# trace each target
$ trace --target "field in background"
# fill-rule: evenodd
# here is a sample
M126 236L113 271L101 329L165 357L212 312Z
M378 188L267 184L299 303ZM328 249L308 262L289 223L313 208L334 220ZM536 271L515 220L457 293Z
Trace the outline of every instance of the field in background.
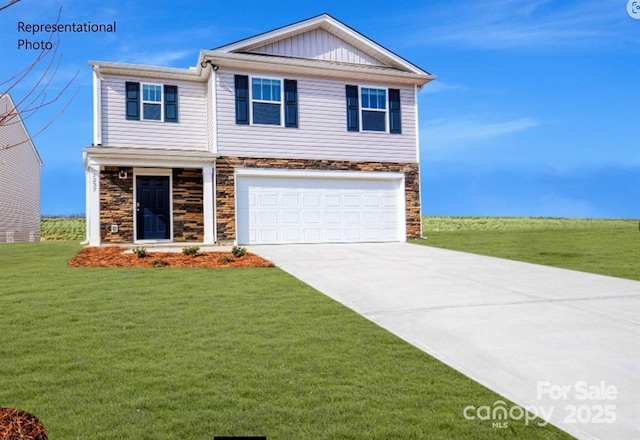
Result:
M85 217L73 217L43 217L41 220L41 241L85 241Z
M428 239L414 241L415 243L565 268L639 280L640 275L640 234L638 220L501 217L423 217L423 234ZM67 240L79 242L85 240L85 221L83 217L43 218L41 236L43 241L54 241Z
M552 218L462 217L423 217L423 234L427 240L416 240L415 243L444 248L582 271L638 280L640 280L640 235L638 220L580 219Z

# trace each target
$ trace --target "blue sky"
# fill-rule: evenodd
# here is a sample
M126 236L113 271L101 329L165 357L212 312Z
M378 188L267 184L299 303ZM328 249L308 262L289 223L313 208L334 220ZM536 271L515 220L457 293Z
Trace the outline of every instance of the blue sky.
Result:
M78 93L69 107L35 142L45 165L42 170L42 213L47 215L84 213L84 173L80 151L92 142L92 79L88 59L181 67L195 66L199 50L212 48L326 12L438 77L419 94L423 214L430 215L487 215L640 218L640 21L628 17L626 0L536 1L492 0L488 1L318 2L290 1L266 2L188 1L23 0L0 14L0 82L28 64L38 52L16 48L18 38L41 40L45 33L31 37L17 31L17 22L53 23L60 6L64 7L61 22L117 23L116 34L61 34L62 63L49 89L52 94L79 70L71 90ZM54 105L27 120L28 129L34 134L57 111ZM15 99L27 92L27 82L12 92Z

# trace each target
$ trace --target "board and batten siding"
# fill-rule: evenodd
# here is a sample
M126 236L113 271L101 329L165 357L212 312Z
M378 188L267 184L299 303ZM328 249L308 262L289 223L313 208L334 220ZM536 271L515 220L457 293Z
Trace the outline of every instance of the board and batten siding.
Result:
M417 162L415 111L415 92L413 87L399 87L401 95L402 134L393 134L378 132L347 132L345 84L379 87L388 87L383 84L363 83L347 80L339 81L316 78L259 74L255 76L278 77L297 80L299 128L288 128L276 126L236 125L235 117L234 74L252 75L248 72L217 71L217 131L218 153L222 155L250 157L320 159L397 162Z
M361 50L347 43L343 40L332 34L322 29L316 29L291 37L251 50L254 53L306 58L359 64L376 65L382 66L384 64Z
M13 242L40 241L40 184L41 162L30 140L8 149L0 149L0 243ZM15 144L27 139L28 135L19 121L0 127L0 147ZM5 102L0 102L4 106Z
M207 124L206 83L110 75L103 75L101 85L102 139L102 145L108 146L200 150L207 150ZM178 86L178 123L144 120L135 121L126 119L125 108L125 84L128 81L153 84L174 85Z

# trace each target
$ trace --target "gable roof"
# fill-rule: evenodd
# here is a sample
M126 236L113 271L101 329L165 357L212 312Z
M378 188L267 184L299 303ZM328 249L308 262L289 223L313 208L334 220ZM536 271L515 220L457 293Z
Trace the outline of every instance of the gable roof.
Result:
M273 54L273 45L300 35L320 30L331 35L344 42L348 47L363 54L363 58L367 58L367 62L361 63L389 67L408 73L429 77L428 81L434 78L430 73L416 66L408 61L327 14L323 14L318 16L292 24L251 37L213 49L209 53L269 53ZM296 57L293 53L278 54Z
M436 78L428 72L418 67L327 14L324 14L289 25L213 49L200 51L196 67L190 69L94 61L89 62L96 73L127 74L156 78L170 78L191 81L206 81L211 71L206 64L237 69L277 72L285 71L292 74L319 76L340 79L349 78L366 81L383 81L396 84L421 86ZM313 46L314 42L330 47L301 50L299 45ZM287 48L298 44L298 50Z
M0 153L6 150L6 147L13 148L18 148L25 144L29 145L40 165L44 164L35 146L23 121L22 117L9 93L0 94L0 116L4 120L0 125Z

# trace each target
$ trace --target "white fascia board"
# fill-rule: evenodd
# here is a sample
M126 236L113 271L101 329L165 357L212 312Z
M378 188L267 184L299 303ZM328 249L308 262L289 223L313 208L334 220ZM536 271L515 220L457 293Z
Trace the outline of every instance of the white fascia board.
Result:
M322 15L282 27L241 40L213 49L217 52L227 53L237 51L244 51L251 50L264 45L310 30L317 28L320 23L330 16L323 14Z
M189 81L205 81L208 76L208 71L202 68L199 63L195 69L154 66L123 63L119 63L96 61L89 61L88 64L94 68L98 67L102 74L127 75L154 78L175 79Z
M272 177L295 178L319 178L330 179L385 180L400 180L404 178L404 173L395 172L373 171L353 171L339 170L335 171L321 170L299 170L283 169L261 168L235 168L235 174L239 177Z
M433 75L411 73L391 68L316 60L301 58L261 55L229 53L203 52L204 57L220 67L231 68L241 70L251 70L277 72L330 78L393 83L408 85L416 85L421 86L434 79Z
M217 156L208 152L147 150L123 149L97 147L91 147L83 149L86 166L92 165L103 166L140 167L183 168L201 168L205 166L214 164Z

